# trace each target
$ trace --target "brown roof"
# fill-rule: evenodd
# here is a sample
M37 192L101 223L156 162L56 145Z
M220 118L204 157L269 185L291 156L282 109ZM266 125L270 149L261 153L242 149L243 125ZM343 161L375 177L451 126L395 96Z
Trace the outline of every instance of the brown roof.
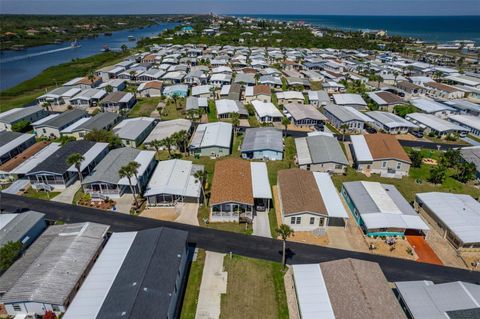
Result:
M390 92L386 91L382 91L380 92L376 92L375 94L389 104L397 103L401 103L403 100L398 96Z
M94 76L93 80L90 80L87 75L86 77L84 77L77 82L77 84L82 84L89 85L93 83L95 83L100 80L101 80L101 78L97 76Z
M271 94L271 90L269 86L267 85L255 85L253 88L254 95L257 95L262 94L270 96Z
M34 155L51 143L47 141L41 141L43 142L38 142L25 150L16 156L12 158L8 161L0 165L0 171L6 172L10 172L32 156Z
M412 90L425 89L425 88L410 82L406 81L401 81L397 83L397 87L398 87L405 90Z
M278 184L283 210L284 216L306 212L319 213L317 214L327 215L327 211L314 176L312 172L296 168L278 171Z
M410 159L394 135L386 134L380 134L368 134L364 135L364 137L368 146L373 159L375 160L388 159L397 159L406 162L410 163Z
M242 72L248 74L254 74L254 76L257 72L257 70L253 68L249 67L246 67L242 69Z
M436 82L426 82L425 85L432 88L450 93L460 91L456 88L451 86Z
M159 81L149 81L151 82L146 82L144 86L144 89L154 88L155 89L161 89L163 85L163 82Z
M336 319L383 319L387 318L392 319L407 319L400 305L396 299L381 269L377 263L348 258L350 259L344 259L321 263L320 266L330 300Z
M228 159L218 160L215 165L215 170L212 183L212 187L210 203L212 205L228 202L234 202L252 205L254 204L250 162L235 158L226 158Z
M296 65L297 63L293 61L289 60L286 60L282 63L285 65Z

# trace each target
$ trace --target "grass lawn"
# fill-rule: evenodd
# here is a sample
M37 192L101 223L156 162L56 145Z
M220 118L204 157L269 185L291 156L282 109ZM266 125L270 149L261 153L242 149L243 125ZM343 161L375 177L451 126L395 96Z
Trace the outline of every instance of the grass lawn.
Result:
M250 235L253 233L252 225L251 224L231 222L219 223L210 223L206 224L203 220L208 220L209 214L209 207L205 205L199 208L198 218L200 226L203 227L232 232L240 233Z
M150 117L150 114L155 110L157 106L160 101L160 97L153 97L151 98L139 98L137 102L133 108L131 110L128 115L128 117L132 118L137 117Z
M261 126L259 122L255 116L249 116L248 119L248 121L251 127L259 127Z
M161 119L164 120L171 120L175 119L184 118L185 110L185 99L178 99L177 103L177 107L174 102L174 101L170 99L171 100L166 100L165 109L166 110L162 110L161 115Z
M282 161L268 161L267 164L269 179L271 186L276 185L277 183L277 174L279 170L291 168L295 167L294 159L296 152L294 140L292 137L286 137L284 143L285 143L284 158Z
M310 81L311 90L321 90L323 89L322 82L318 81Z
M437 137L431 137L427 135L426 135L423 137L435 143L448 144L456 144L463 145L461 144L468 145L469 145L468 143L459 138L453 141L450 141L446 139L442 139Z
M181 312L180 319L195 319L196 311L200 289L201 282L205 260L205 251L199 248L196 260L192 262L189 274Z
M227 255L224 259L224 266L225 270L228 274L227 293L222 295L221 306L221 313L220 318L231 319L257 318L268 319L268 318L277 319L289 318L286 296L283 278L284 275L281 264L273 262L248 258L235 255L231 257Z
M480 138L475 136L471 134L468 134L468 138L469 138L475 141L480 143Z
M73 205L76 205L79 200L85 196L85 193L84 193L82 188L80 188L75 194L73 199L72 202Z
M32 198L42 199L45 200L49 200L55 197L61 193L59 192L52 192L38 191L32 188L31 188L22 195L24 196Z
M479 190L468 184L464 184L457 181L451 177L447 177L443 184L433 184L426 181L425 175L429 168L422 164L422 168L411 168L411 176L406 176L401 179L389 178L383 178L378 175L372 175L371 177L367 177L363 174L356 171L352 168L347 168L347 175L335 175L331 177L338 190L340 190L343 182L352 181L368 181L377 182L394 185L409 202L413 202L417 193L428 192L446 192L468 194L476 198L478 198L480 194ZM420 183L416 182L417 178L423 179Z
M13 87L0 92L0 105L3 112L15 107L19 107L31 102L37 97L45 93L45 90L50 90L61 85L66 82L76 77L86 76L89 71L97 69L106 65L112 65L123 58L128 54L110 52L95 55L90 57L79 59L73 59L72 61L48 68L33 78L23 82Z
M209 107L208 118L208 122L216 122L218 121L217 116L216 108L214 100L209 100L208 103Z
M338 129L334 127L334 126L329 123L325 123L325 125L332 133L337 134L341 134L338 130Z
M241 145L243 141L243 137L244 137L242 133L238 133L235 135L234 133L234 138L232 148L232 156L235 157L241 157L241 152L239 148Z

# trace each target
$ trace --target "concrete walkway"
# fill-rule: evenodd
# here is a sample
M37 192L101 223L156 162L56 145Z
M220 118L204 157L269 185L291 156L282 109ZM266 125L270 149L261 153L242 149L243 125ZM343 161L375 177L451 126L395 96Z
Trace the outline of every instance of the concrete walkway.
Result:
M58 195L51 200L54 201L68 204L72 204L75 195L78 190L80 189L81 185L80 181L77 180L75 183L69 186Z
M257 212L256 215L253 220L253 235L265 237L269 238L273 238L272 237L270 229L268 213L267 211L263 212Z
M207 251L202 278L195 319L217 319L220 317L221 307L221 295L227 293L227 274L223 268L223 263L225 254Z
M116 205L115 204L116 210L116 211L127 214L130 214L130 210L134 202L134 198L132 194L124 194L119 198L115 199Z
M175 220L175 222L187 224L197 226L199 226L198 217L197 217L199 206L199 204L193 203L183 203L181 208L180 209L180 214Z

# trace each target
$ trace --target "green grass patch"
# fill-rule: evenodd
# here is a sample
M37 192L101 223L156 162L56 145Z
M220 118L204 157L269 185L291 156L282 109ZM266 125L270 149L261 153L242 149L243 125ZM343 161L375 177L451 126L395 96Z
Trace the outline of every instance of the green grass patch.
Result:
M205 205L199 208L198 218L200 226L203 227L232 232L250 235L253 233L252 225L245 223L230 222L220 223L205 223L209 217L209 211L210 207Z
M214 100L209 100L208 103L209 108L208 117L208 122L216 122L218 121L216 108Z
M161 112L161 119L164 120L171 120L175 119L184 118L185 116L185 99L178 99L177 104L172 100L171 99L167 99L165 103L165 107Z
M154 97L150 98L138 98L137 102L133 108L129 111L128 117L132 118L137 117L150 117L150 114L155 110L157 106L160 101L160 97Z
M181 312L180 319L195 319L197 305L199 296L200 288L203 272L205 261L205 251L199 248L196 260L192 262L189 274Z
M285 319L289 318L286 296L283 277L284 275L281 264L273 262L255 259L234 255L231 257L227 255L224 259L224 266L225 270L228 274L227 293L222 295L221 306L221 313L220 318L237 319L251 318L274 319Z
M475 141L480 143L480 138L475 136L471 134L468 134L468 138L469 138Z
M32 198L34 198L46 200L50 200L60 194L60 192L52 192L38 191L32 188L28 189L23 195L24 196Z
M334 127L334 126L329 123L325 123L325 125L332 133L337 134L341 134L338 130L338 129Z

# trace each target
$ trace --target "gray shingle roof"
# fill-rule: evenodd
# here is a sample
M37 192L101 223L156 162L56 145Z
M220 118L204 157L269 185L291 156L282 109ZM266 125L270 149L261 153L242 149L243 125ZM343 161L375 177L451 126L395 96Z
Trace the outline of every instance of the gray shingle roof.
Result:
M119 117L120 116L116 113L112 112L101 112L94 116L84 123L78 127L73 131L85 131L83 130L90 131L95 129L98 130L105 129L109 126L113 125L118 121Z
M22 133L7 131L1 131L0 134L0 146L2 146L10 142L23 135Z
M172 296L175 291L177 275L180 269L182 259L178 257L185 253L187 238L187 232L165 228L157 228L138 232L132 245L108 293L96 318L100 319L113 318L167 318Z
M246 130L246 131L241 148L242 152L254 151L267 150L272 150L280 152L283 152L283 144L282 133L280 130L273 128L250 128Z
M91 174L84 179L83 184L88 184L94 182L99 182L99 181L113 184L117 184L120 179L118 172L122 166L127 164L135 159L141 151L137 149L125 147L125 148L114 149L108 153L105 157L94 169Z
M78 109L72 109L72 110L62 113L56 117L53 118L40 124L39 127L47 127L60 128L88 115L89 114L85 111Z
M32 211L28 211L20 214L15 214L16 216L9 222L5 225L0 225L1 226L5 226L1 228L0 237L0 247L11 241L14 242L20 241L25 234L35 225L41 220L44 219L44 214L38 212Z
M29 116L38 112L44 112L46 115L47 113L41 106L35 105L35 106L19 108L15 109L15 112L5 112L2 114L0 114L0 122L10 124Z
M312 164L333 162L345 165L349 165L347 159L337 139L329 136L318 135L316 136L312 136L306 137L306 139L310 154L312 162Z

